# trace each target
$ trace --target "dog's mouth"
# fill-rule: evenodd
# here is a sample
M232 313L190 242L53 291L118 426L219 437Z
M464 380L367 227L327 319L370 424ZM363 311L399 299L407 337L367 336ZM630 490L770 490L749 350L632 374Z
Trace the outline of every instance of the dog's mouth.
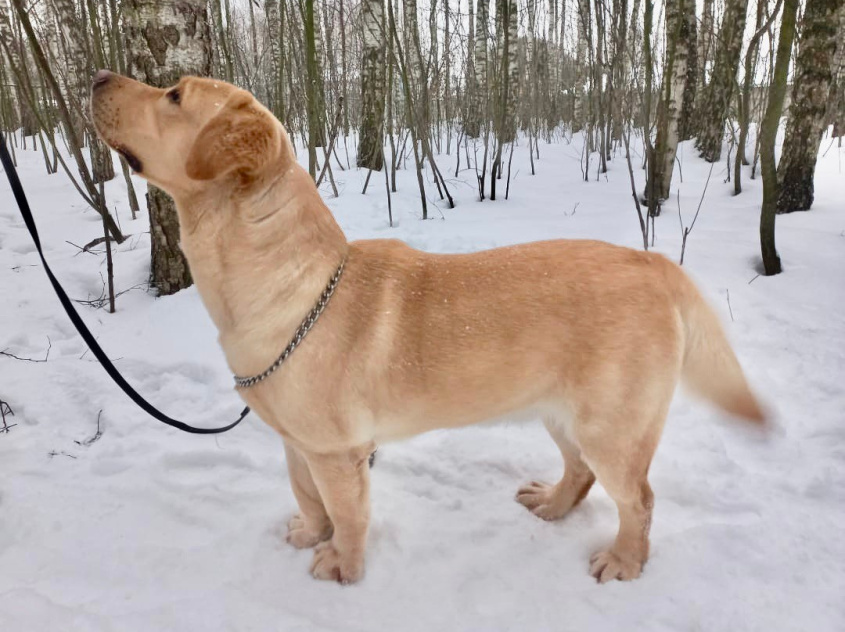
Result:
M124 158L129 166L134 172L138 173L142 173L142 163L134 154L124 147L117 147L115 150Z

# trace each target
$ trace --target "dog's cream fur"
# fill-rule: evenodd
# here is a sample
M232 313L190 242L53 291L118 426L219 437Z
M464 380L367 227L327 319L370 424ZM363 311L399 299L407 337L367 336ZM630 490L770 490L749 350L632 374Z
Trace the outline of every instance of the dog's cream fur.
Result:
M392 239L347 242L307 173L298 165L284 127L248 93L220 81L185 77L173 94L111 74L94 86L92 105L97 130L108 144L139 160L140 174L175 197L181 225L181 244L203 300L217 327L231 371L241 376L259 373L271 364L315 302L341 260L346 259L346 269L330 304L305 341L276 374L239 394L284 439L293 490L302 512L290 522L288 540L298 547L317 546L311 570L315 577L350 582L362 577L369 512L368 456L377 444L438 428L456 427L526 411L542 416L565 461L564 475L557 484L530 483L519 490L516 499L542 519L559 519L572 509L598 480L618 505L620 528L614 545L591 559L591 573L601 581L636 578L646 560L653 496L646 477L677 382L682 376L691 388L728 412L762 423L763 416L718 321L684 273L662 256L592 241L546 241L463 255L431 255Z

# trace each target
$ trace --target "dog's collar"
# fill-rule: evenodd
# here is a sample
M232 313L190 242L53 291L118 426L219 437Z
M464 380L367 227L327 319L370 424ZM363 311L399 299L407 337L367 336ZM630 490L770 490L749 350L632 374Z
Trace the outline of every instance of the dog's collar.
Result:
M319 317L325 309L337 286L344 269L346 259L344 258L329 281L319 298L317 302L296 330L292 339L279 356L266 370L256 375L249 377L234 376L236 386L242 388L248 388L264 380L274 373L287 359L304 338L314 325Z

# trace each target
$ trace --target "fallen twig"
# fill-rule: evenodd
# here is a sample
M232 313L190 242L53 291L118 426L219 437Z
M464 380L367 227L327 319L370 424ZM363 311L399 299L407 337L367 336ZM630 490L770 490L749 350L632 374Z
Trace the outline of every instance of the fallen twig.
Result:
M56 456L65 456L73 459L77 459L77 457L71 454L67 453L63 451L59 451L51 450L52 451L48 452L48 456L52 458Z
M102 413L102 410L99 410L97 417L97 429L95 434L91 437L82 441L73 441L78 445L86 447L91 445L100 439L103 433L101 428L100 421Z
M9 416L14 416L14 412L6 401L0 400L0 418L2 421L3 426L0 430L0 432L7 433L17 424L8 424L6 417Z
M36 359L32 358L20 357L14 354L10 353L6 350L0 351L0 355L6 356L20 361L24 361L38 363L42 363L47 362L51 348L51 341L49 337L47 337L48 341L48 348L43 359Z
M103 288L99 297L92 299L72 299L77 303L99 309L110 303L110 298L107 294L105 281L103 279ZM148 287L148 283L140 283L121 291L115 294L115 298L134 290L145 289Z

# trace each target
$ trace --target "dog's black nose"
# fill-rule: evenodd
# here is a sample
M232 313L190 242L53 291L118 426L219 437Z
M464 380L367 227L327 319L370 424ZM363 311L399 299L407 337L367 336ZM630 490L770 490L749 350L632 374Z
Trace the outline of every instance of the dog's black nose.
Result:
M114 76L112 72L102 69L95 74L93 79L92 84L93 89L96 89L108 83L110 79Z

